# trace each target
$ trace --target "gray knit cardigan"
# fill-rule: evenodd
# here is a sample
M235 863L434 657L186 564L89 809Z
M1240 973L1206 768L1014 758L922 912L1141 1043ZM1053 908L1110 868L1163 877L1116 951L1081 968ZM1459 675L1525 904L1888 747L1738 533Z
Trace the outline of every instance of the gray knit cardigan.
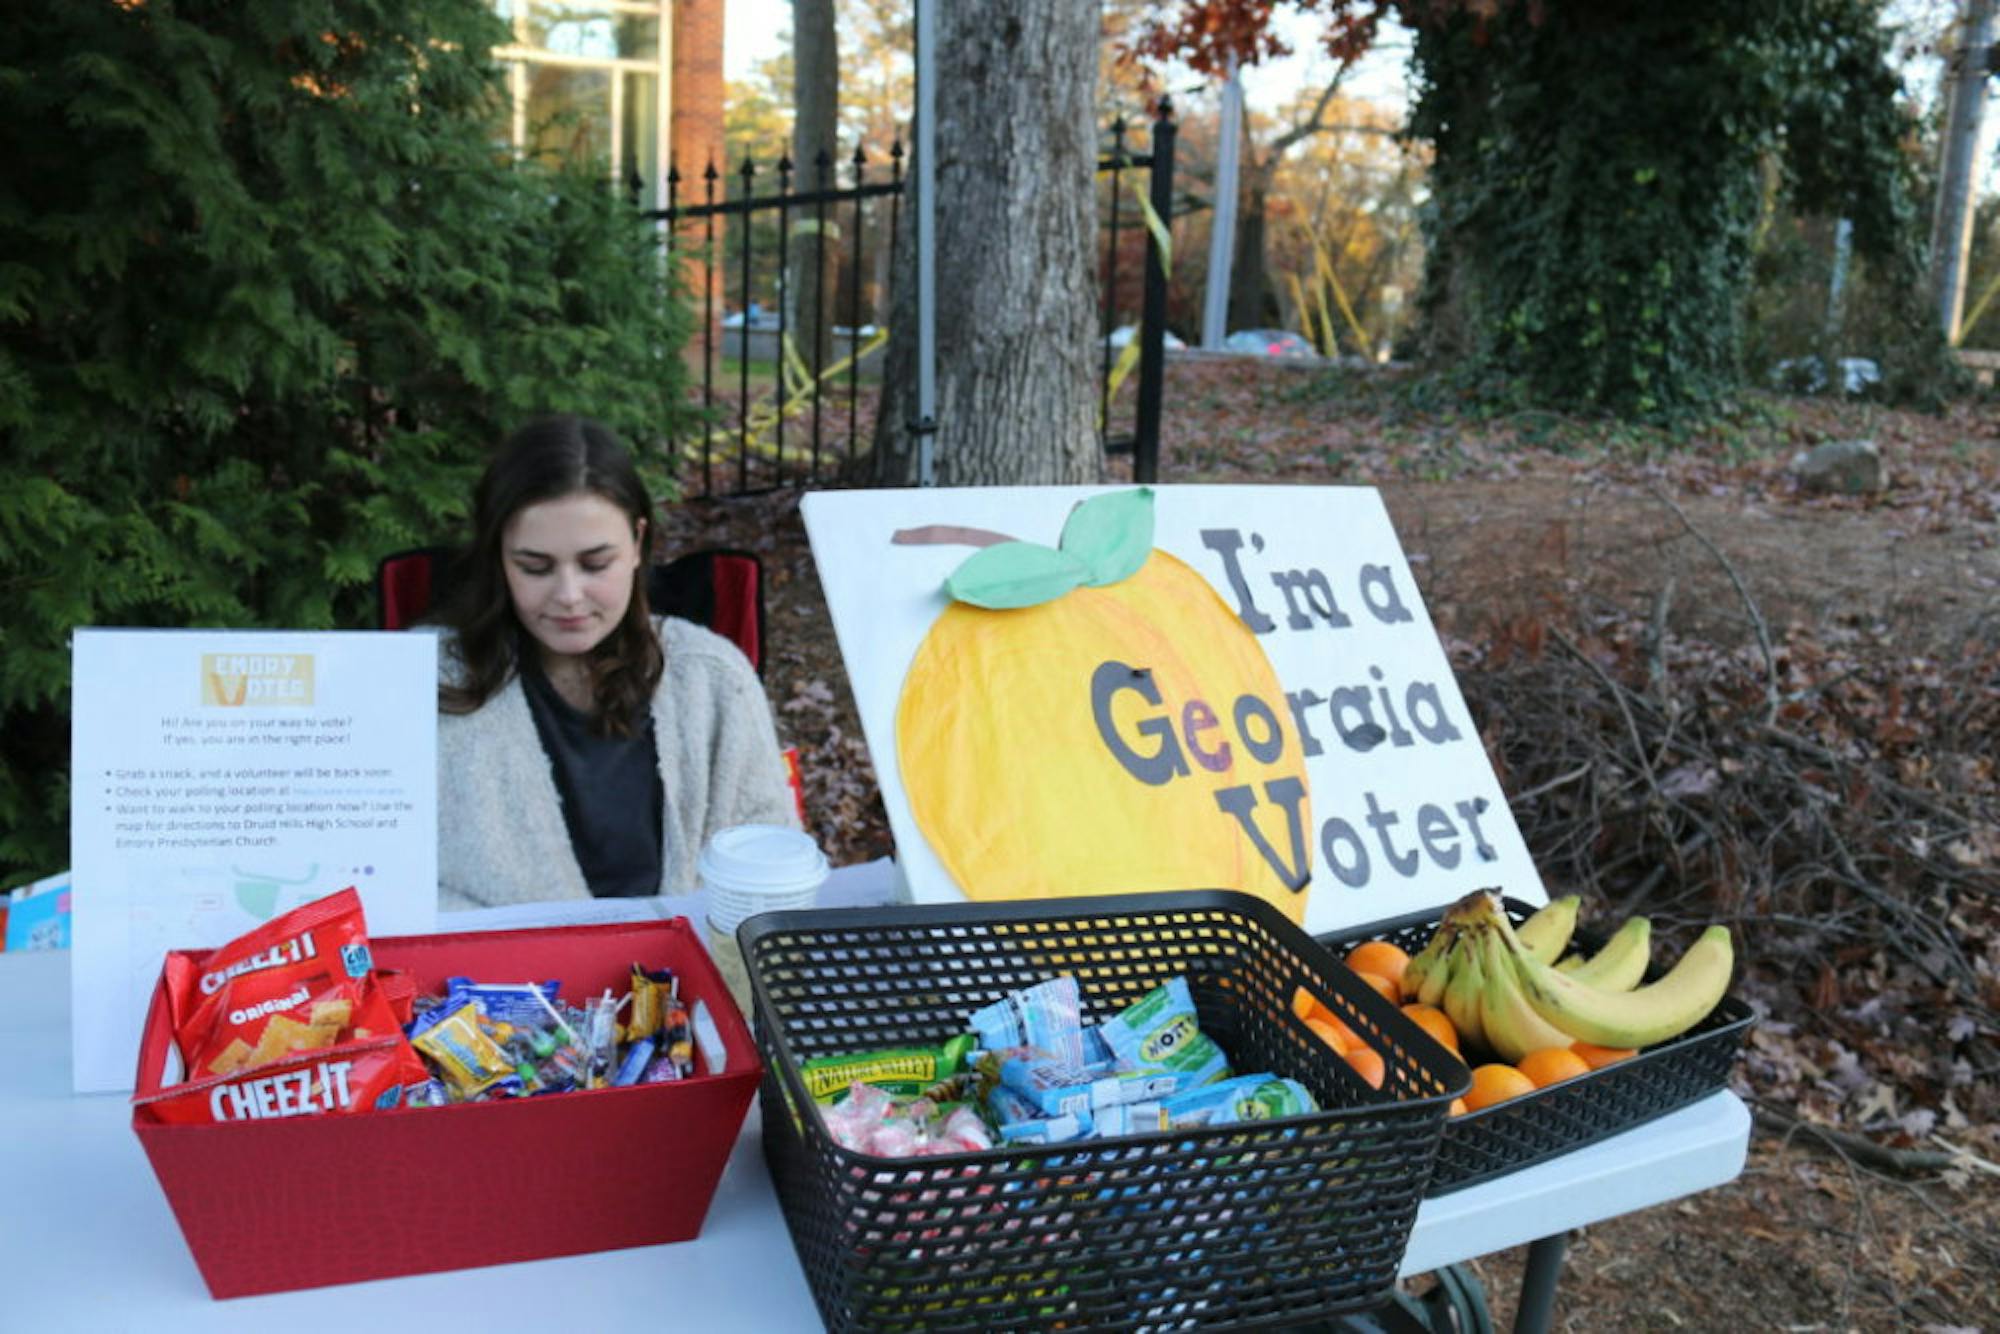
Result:
M742 822L797 825L796 810L761 681L735 644L686 620L656 618L666 665L651 704L664 797L661 894L683 894L695 889L697 857L713 832ZM540 742L518 674L476 711L465 715L440 714L438 736L439 908L446 911L516 903L592 897L568 837L550 760ZM455 680L463 670L453 636L440 641L440 675Z

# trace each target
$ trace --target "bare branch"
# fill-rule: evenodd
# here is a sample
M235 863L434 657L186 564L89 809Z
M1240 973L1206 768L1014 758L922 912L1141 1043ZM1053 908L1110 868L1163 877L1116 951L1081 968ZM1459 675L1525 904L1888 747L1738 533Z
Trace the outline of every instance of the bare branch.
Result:
M1736 568L1709 537L1695 526L1687 514L1674 500L1658 487L1650 488L1652 495L1676 515L1690 534L1707 549L1723 568L1737 592L1752 623L1767 668L1767 685L1764 721L1768 723L1775 718L1779 704L1778 674L1768 626Z

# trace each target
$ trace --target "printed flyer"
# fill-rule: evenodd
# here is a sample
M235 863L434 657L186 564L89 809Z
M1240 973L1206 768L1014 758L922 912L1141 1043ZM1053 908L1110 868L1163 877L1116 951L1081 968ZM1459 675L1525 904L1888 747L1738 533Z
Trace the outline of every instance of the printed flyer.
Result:
M436 639L412 633L79 629L73 640L72 805L72 1040L74 1089L83 1092L131 1089L140 1029L166 950L218 945L300 904L352 885L362 896L371 935L409 934L432 930L436 909Z

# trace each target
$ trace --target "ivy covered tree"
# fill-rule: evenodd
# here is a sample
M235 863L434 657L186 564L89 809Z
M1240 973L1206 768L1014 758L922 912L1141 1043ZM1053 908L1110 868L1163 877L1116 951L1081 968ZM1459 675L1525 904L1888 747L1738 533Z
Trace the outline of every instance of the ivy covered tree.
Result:
M1178 54L1205 69L1279 50L1268 21L1276 3L1325 15L1327 49L1347 58L1364 49L1389 13L1413 30L1418 97L1408 131L1433 147L1424 309L1432 364L1542 405L1655 417L1701 410L1739 386L1743 321L1758 227L1773 199L1765 184L1772 165L1791 200L1855 219L1856 249L1888 280L1876 289L1896 305L1917 302L1919 228L1908 139L1877 0L1682 0L1186 0L1146 42L1153 55ZM1946 361L1942 343L1901 319L1908 336L1893 349L1905 384L1937 379Z
M510 164L500 146L502 84L489 52L508 32L480 0L119 0L24 7L11 21L0 63L0 383L0 885L66 865L69 631L81 625L337 627L371 624L373 565L388 550L450 537L487 448L529 414L574 409L604 418L641 447L657 480L682 399L685 316L664 287L651 233L590 171Z

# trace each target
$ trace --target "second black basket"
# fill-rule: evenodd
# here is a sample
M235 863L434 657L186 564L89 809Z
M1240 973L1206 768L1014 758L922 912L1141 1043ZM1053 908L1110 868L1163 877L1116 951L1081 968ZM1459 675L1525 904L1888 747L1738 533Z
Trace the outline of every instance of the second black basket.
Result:
M1707 1017L1688 1032L1584 1075L1448 1120L1427 1194L1438 1197L1531 1166L1665 1115L1724 1088L1753 1014L1746 1003L1727 995ZM1414 957L1429 941L1442 921L1442 911L1425 911L1320 938L1338 956L1365 939L1389 940ZM1532 905L1506 898L1503 906L1516 926L1535 910ZM1574 937L1575 946L1591 953L1604 943L1598 935L1579 928Z
M1229 892L1190 892L1083 899L765 914L739 928L768 1065L761 1095L764 1149L791 1235L823 1318L829 1329L1180 1329L1226 1324L1308 1321L1374 1304L1393 1281L1428 1177L1447 1104L1466 1087L1466 1072L1448 1053L1264 901ZM1053 1145L893 1160L852 1152L831 1141L805 1090L798 1065L811 1057L939 1042L964 1029L973 1010L1062 973L1077 977L1089 1021L1105 1019L1175 976L1187 978L1202 1025L1242 1072L1269 1071L1304 1083L1324 1110L1297 1117ZM1381 1089L1370 1088L1295 1016L1292 997L1304 986L1383 1057Z

